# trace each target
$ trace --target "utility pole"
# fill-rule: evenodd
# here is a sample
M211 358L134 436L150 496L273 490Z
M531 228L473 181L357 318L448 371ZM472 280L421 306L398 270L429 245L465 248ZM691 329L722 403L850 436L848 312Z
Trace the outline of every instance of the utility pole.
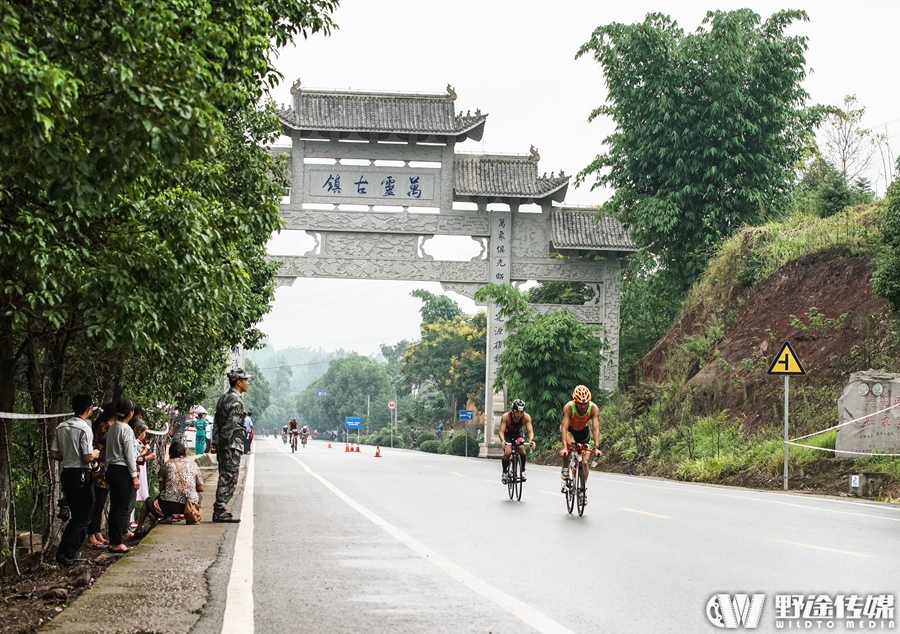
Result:
M370 395L367 395L367 414L366 423L367 435L371 434L370 433Z

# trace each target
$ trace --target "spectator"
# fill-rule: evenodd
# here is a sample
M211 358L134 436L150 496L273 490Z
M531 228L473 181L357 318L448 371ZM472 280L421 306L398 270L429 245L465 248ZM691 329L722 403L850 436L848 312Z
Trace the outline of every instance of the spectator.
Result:
M106 450L107 434L110 426L116 415L116 409L114 401L104 405L93 424L94 448L100 452L92 473L95 498L93 508L91 523L89 529L90 545L96 548L105 548L109 543L102 535L101 528L103 513L108 498L109 490L106 480L107 463L106 458Z
M77 393L72 400L72 406L76 415L60 424L52 441L50 452L51 458L61 462L60 482L63 494L68 503L71 513L71 517L63 533L56 555L56 560L60 565L69 566L83 560L78 557L78 552L87 534L91 521L94 499L93 479L88 465L99 457L99 451L93 447L93 432L87 421L91 414L93 407L91 396Z
M204 490L203 478L195 462L184 459L187 451L183 443L173 442L170 446L168 455L170 459L161 467L159 475L159 486L160 492L158 496L146 498L142 506L138 523L138 534L143 536L162 519L176 515L183 515L186 496L200 506L201 498L199 493ZM145 530L145 522L149 516L152 525Z
M123 543L123 539L133 535L125 531L128 518L128 507L134 491L138 491L140 484L137 468L135 436L128 424L133 415L134 405L131 400L122 398L116 403L116 419L109 429L107 436L107 483L109 487L110 507L108 524L109 538L109 551L119 553L125 553L129 550Z
M244 443L244 454L251 454L251 443L253 436L253 425L252 412L247 412L244 418L244 426L245 430Z
M442 439L443 431L444 427L443 422L440 422L437 429L438 436L441 440Z
M205 453L207 448L206 442L207 436L207 430L208 422L206 418L207 412L200 412L194 424L196 429L195 440L195 454L199 455Z
M451 427L449 430L449 439L452 440L454 435L454 428Z
M136 445L138 454L136 460L138 471L140 485L135 498L144 501L149 495L149 490L147 472L147 462L157 459L155 455L151 450L149 443L146 438L148 429L146 423L140 422L135 425L134 429L136 437ZM132 521L129 526L132 530L137 527L137 523Z

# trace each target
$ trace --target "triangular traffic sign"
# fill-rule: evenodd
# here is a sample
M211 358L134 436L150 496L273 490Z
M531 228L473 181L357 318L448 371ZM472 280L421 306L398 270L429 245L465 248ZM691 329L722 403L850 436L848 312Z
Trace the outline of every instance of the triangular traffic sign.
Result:
M789 341L785 341L779 352L769 367L767 374L772 375L805 375L806 372L791 345Z

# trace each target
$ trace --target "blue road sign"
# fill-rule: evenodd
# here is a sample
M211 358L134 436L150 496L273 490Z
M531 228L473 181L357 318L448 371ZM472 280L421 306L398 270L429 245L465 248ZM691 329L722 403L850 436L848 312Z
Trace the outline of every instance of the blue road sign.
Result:
M474 410L459 410L459 421L469 421L474 420Z
M317 392L317 398L321 398L327 395L327 390L323 389L318 389Z
M357 416L345 416L345 429L361 429L361 417Z

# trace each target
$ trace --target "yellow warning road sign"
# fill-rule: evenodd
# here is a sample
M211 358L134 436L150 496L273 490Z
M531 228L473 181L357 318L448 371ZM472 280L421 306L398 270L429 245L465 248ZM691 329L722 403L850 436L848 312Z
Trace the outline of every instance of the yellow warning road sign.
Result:
M779 352L769 367L767 374L772 375L805 375L806 372L791 345L788 341L785 341Z

